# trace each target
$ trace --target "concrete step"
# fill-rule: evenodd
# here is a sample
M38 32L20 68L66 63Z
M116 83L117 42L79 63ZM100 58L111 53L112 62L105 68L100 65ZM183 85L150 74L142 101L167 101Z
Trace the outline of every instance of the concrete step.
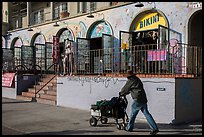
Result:
M55 86L56 84L57 83L48 82L50 83L44 82L38 82L38 84L42 86L46 84L48 84L45 86Z
M32 97L29 97L18 95L16 97L16 101L17 100L30 101L32 100Z
M38 85L34 85L33 87L28 89L28 91L24 92L23 91L21 96L20 94L17 98L20 100L31 101L33 97L34 98L35 98L37 102L45 104L56 105L56 96L57 84L57 80L56 78L52 79L49 83L46 83L52 78L53 78L54 75L52 74L50 75L44 75L40 82L38 82ZM43 89L38 92L35 96L35 92L39 90L39 89ZM41 88L44 86L45 85L45 86L46 87ZM47 84L46 86L45 84Z
M55 90L56 91L57 90L57 86L55 85L53 86L48 86L43 90Z
M39 98L44 99L51 100L55 101L56 100L56 96L54 95L46 94L40 93L39 96Z
M29 92L22 92L22 96L27 97L32 97L30 98L35 97L35 93ZM36 94L36 97L39 97L39 94Z
M35 99L37 103L47 104L52 105L56 105L56 100L52 100L40 98L33 98ZM16 100L27 101L32 101L32 97L27 97L19 95L17 95L16 98Z
M47 94L49 95L56 96L57 94L58 93L54 90L50 90L48 91L44 91L46 95Z
M40 103L45 104L54 105L55 106L56 105L56 101L55 100L51 100L39 98L36 98L37 102Z
M37 89L33 88L29 88L28 91L29 92L34 93L41 89L42 87L42 86L38 86L38 87L35 88ZM43 90L47 88L48 87L43 87L44 88L40 91L38 92L41 92Z

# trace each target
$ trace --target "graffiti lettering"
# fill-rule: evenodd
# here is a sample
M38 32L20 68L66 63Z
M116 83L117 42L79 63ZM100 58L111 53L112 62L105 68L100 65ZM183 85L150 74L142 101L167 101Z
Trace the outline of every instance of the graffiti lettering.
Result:
M88 77L74 76L69 76L68 75L67 80L72 81L77 81L81 83L82 85L83 86L85 82L89 83L93 82L98 83L102 83L104 84L106 88L107 88L112 80L113 84L116 84L119 80L118 78L108 77L99 77L101 76L95 77Z

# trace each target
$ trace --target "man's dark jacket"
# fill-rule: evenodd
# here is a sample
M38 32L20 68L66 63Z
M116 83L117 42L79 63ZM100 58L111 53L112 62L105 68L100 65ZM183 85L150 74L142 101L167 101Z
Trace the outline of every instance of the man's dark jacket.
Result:
M123 87L119 93L120 96L124 96L130 93L131 93L131 95L133 99L134 100L139 103L147 103L147 99L145 91L143 87L143 83L142 82L137 76L133 75L129 76L126 78L128 79L126 83Z

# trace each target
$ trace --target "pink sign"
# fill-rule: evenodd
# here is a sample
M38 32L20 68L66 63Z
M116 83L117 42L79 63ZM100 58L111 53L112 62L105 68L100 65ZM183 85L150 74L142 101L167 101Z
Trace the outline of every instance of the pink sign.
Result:
M3 73L2 76L2 86L5 87L11 87L12 85L13 80L15 75L15 73Z
M166 60L167 54L166 50L156 50L152 51L148 51L148 56L147 61L162 61Z

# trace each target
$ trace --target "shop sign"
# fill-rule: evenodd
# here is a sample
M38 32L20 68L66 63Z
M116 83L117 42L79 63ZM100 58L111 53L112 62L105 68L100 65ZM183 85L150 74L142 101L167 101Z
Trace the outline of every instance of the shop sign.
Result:
M2 86L5 87L11 87L12 85L15 74L16 73L2 73Z
M59 37L53 36L53 41L52 54L53 63L58 63L59 54L60 50L59 45Z
M155 51L151 50L149 51L148 52L148 56L147 61L165 61L167 56L167 54L166 50L153 50Z
M152 13L146 14L140 18L136 24L135 29L135 31L147 30L152 29L157 29L158 27L158 25L166 26L166 21L164 19L159 13L155 12L156 13Z

